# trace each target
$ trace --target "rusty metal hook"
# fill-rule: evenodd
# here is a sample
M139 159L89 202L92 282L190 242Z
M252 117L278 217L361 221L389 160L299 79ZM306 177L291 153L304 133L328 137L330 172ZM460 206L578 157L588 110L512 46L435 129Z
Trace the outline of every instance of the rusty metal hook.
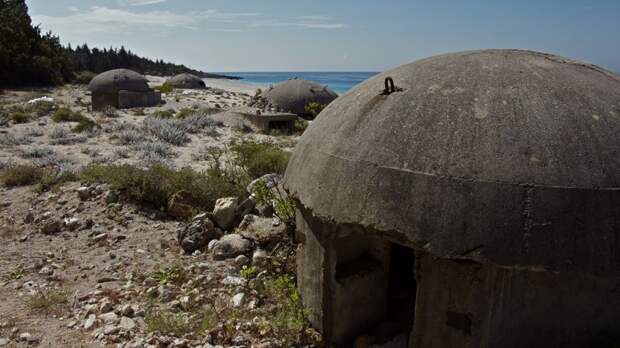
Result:
M384 81L385 88L382 94L385 95L389 95L393 93L398 91L402 91L402 88L396 87L394 81L391 77L386 77L385 82Z

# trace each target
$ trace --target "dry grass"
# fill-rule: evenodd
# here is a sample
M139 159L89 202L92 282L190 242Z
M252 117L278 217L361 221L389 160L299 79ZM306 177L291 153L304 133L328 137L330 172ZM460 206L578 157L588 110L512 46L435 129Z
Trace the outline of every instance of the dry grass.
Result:
M63 289L57 288L48 288L44 289L40 289L25 302L28 309L34 312L46 314L54 314L59 315L66 312L69 308L69 304L67 292Z

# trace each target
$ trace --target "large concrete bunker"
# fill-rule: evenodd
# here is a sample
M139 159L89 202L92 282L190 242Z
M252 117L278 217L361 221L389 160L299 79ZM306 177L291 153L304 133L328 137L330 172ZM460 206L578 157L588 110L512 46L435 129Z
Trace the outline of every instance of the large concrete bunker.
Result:
M298 285L305 305L311 310L311 322L333 345L346 345L365 334L368 342L382 343L404 334L403 344L409 347L578 347L601 346L620 340L620 139L620 77L595 66L547 54L515 50L487 50L437 56L399 67L368 80L329 105L302 135L285 173L285 186L298 202L297 235L300 242L297 259Z
M155 106L161 102L161 93L153 91L148 85L147 79L139 73L126 69L115 69L97 75L90 83L88 87L92 94L92 106L93 110L101 110L107 107L113 107L119 109Z

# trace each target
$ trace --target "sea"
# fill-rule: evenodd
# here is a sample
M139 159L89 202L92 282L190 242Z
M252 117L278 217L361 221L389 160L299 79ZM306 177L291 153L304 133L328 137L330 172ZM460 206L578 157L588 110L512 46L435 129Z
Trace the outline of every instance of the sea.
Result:
M252 84L259 86L265 86L274 85L292 78L300 78L316 82L323 85L327 85L333 90L339 94L343 94L358 84L377 74L377 72L232 72L222 73L229 76L241 77L240 82Z

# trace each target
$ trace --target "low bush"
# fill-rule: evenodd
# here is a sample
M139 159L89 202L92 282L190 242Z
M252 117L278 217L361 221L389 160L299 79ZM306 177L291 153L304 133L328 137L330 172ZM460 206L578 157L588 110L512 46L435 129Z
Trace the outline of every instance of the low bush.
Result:
M66 291L62 289L51 288L39 290L27 300L26 304L29 309L36 312L47 314L54 314L58 315L66 312L69 308L69 300Z
M84 117L84 118L80 120L76 126L72 128L72 132L77 133L94 133L101 129L100 125L94 121L86 117Z
M30 122L32 117L28 114L24 112L18 111L14 111L16 112L11 113L8 115L10 120L17 124L21 124Z
M175 110L171 109L166 109L168 110L158 110L152 113L151 115L152 117L165 118L173 118L175 115Z
M87 139L81 136L77 136L73 134L68 130L62 127L56 127L50 131L49 136L51 145L70 145L78 143L84 143Z
M273 144L266 142L258 142L250 140L244 140L240 142L232 143L230 148L234 158L235 163L244 169L251 178L258 178L266 174L274 173L283 174L290 158L290 153L284 151Z
M29 165L16 165L3 169L0 173L0 182L6 187L12 188L13 187L32 185L38 183L42 178L44 173L44 169L37 167Z
M170 333L180 337L190 334L201 334L208 330L213 329L217 324L217 318L214 312L207 309L201 310L196 310L192 313L175 312L169 309L160 309L149 308L146 312L144 320L147 332Z
M24 112L32 113L39 117L48 115L57 108L56 104L51 101L42 100L32 103L28 103L24 108Z
M96 75L95 73L90 71L85 70L79 72L75 74L75 77L74 82L78 84L83 84L88 85L91 81Z
M209 211L213 209L217 199L230 196L239 196L246 190L244 185L232 181L219 170L209 170L205 172L197 172L190 168L184 168L177 170L158 164L146 169L128 165L114 165L108 166L94 165L84 168L80 175L81 180L88 183L107 183L114 189L120 190L129 200L161 210L166 210L169 197L176 192L184 191L192 193L192 206L202 210Z
M175 89L170 85L165 83L161 85L154 87L154 91L155 90L162 93L170 93Z
M305 107L305 111L307 112L314 117L318 116L327 105L328 104L317 103L313 102L308 104Z
M288 276L284 275L269 279L264 282L264 292L266 301L275 306L271 314L269 323L274 334L289 343L294 343L297 339L299 334L307 327L310 311L303 306L301 298L294 281Z
M73 112L70 108L62 107L55 111L53 115L52 116L52 120L57 123L66 122L78 122L82 121L86 118L81 114L77 112Z
M186 125L182 121L173 119L154 117L147 117L143 122L143 127L146 132L160 140L176 146L181 146L192 141L187 134L188 133Z
M57 168L43 168L30 165L15 165L2 169L0 172L0 181L3 186L11 188L16 187L34 185L34 191L40 193L49 191L57 188L63 184L77 179L76 175L68 171Z

